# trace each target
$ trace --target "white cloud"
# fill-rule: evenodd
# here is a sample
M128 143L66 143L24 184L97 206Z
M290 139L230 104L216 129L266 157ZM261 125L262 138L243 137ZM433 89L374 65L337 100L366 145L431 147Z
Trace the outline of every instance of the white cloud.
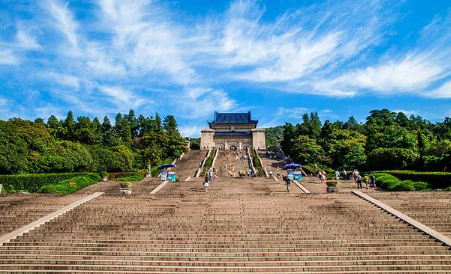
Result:
M179 131L183 137L196 137L200 136L200 132L202 128L198 126L194 125L195 126L189 125L181 125L183 126L179 126Z
M60 84L64 86L72 87L76 89L79 89L80 85L80 79L76 76L59 73L51 72L46 72L48 73L43 73L43 77L49 79L49 80Z
M20 62L18 58L13 52L12 50L7 49L5 50L0 50L0 65L12 65L17 64Z
M440 98L451 98L451 80L449 80L441 85L441 86L434 90L424 93L425 96L437 99Z
M398 110L394 110L392 111L397 113L401 112L403 113L407 116L413 115L417 115L418 113L419 112L414 110L410 110L396 109Z
M186 118L192 118L205 117L209 115L215 111L228 111L233 108L237 105L236 101L230 98L227 93L222 90L217 90L209 88L188 88L181 94L174 95L172 99L176 105L176 109L179 111L180 115Z
M344 77L341 81L351 83L351 85L361 88L366 88L381 92L409 91L419 89L426 87L432 82L440 78L445 69L439 65L429 61L427 57L409 56L400 62L391 61L382 65L374 67L369 67L364 70L358 71Z
M148 103L151 101L137 96L135 95L134 95L132 91L116 86L99 86L99 91L111 98L112 101L118 106L119 106L124 109L125 108L137 108L143 104L147 102Z
M4 98L1 98L0 96L0 106L5 106L8 102L9 101Z
M300 119L304 113L305 113L310 110L307 108L300 107L296 108L285 108L282 107L278 108L278 109L276 117L277 116L282 117L286 117Z

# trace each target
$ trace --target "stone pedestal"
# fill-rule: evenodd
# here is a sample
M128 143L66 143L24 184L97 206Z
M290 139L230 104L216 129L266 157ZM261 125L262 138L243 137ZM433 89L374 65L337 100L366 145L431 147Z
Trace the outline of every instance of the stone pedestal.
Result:
M210 129L205 129L201 130L201 140L200 149L203 150L207 150L215 146L214 137L214 130Z
M251 130L252 132L252 139L253 147L256 149L266 149L265 132L265 130L263 129L257 128Z

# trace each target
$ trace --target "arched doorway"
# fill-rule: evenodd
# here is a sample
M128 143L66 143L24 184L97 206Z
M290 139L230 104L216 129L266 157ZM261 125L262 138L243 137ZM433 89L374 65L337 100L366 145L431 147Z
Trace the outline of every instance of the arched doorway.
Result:
M231 150L235 150L239 149L239 144L235 142L232 142L228 143L228 148Z

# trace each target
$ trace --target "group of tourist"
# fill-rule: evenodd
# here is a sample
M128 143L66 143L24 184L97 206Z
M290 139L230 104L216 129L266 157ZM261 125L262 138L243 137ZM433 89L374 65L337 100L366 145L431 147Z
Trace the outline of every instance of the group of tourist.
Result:
M363 189L363 182L366 186L366 189L371 188L377 188L376 183L376 179L374 175L373 174L362 176L358 170L354 170L352 174L353 179L357 186L357 188Z

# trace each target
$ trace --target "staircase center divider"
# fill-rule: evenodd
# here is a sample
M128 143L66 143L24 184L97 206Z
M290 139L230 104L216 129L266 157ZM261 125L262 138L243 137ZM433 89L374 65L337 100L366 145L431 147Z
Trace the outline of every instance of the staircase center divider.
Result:
M207 158L208 158L210 154L211 148L209 148L206 155L203 160L201 165L198 169L196 173L195 177L199 177L202 171Z
M255 173L253 174L257 174L255 168L253 164L253 157L251 157L251 154L249 149L246 150L246 151L249 161L250 166L252 170Z
M266 177L269 178L269 175L264 164L263 163L261 158L258 153L258 150L254 148L254 150L258 159L259 159L261 165Z
M216 147L215 152L214 158L212 164L212 168L214 168L215 167L215 163L219 152L219 148Z

